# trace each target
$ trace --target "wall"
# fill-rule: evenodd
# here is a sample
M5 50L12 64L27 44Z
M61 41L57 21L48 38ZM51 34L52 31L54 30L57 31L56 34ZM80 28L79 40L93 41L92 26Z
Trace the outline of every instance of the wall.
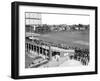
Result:
M12 81L14 80L10 78L10 70L11 66L10 68L11 62L10 64L11 60L11 2L15 0L1 0L0 5L0 38L1 36L0 43L0 81ZM98 6L98 11L99 9L100 11L100 0L20 0L23 1L37 2L50 3L66 4L77 5L83 5L94 6ZM56 80L62 81L60 80L65 81L95 81L93 80L98 81L100 80L100 74L96 75L92 75L76 76L60 77L47 78L35 79L34 80L41 81L48 81L46 80L51 81L51 80L54 81L58 81ZM34 81L32 80L34 79L26 79L26 81ZM99 22L98 24L98 31L100 30L99 26L100 26ZM98 21L100 21L100 15L98 17ZM100 38L98 38L98 41L100 41ZM99 15L100 13L100 12L99 10L98 13ZM100 63L98 66L100 67ZM100 56L100 55L98 56L99 58ZM100 45L99 43L98 45ZM99 33L100 35L100 32ZM99 46L98 47L99 49ZM100 59L99 60L100 62Z

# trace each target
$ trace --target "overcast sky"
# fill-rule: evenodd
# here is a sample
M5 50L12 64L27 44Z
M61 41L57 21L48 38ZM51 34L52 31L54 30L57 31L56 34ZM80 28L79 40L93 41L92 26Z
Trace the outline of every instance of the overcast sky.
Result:
M90 18L89 20L89 16L77 15L70 15L56 14L42 14L42 24L66 24L70 25L75 24L89 24Z

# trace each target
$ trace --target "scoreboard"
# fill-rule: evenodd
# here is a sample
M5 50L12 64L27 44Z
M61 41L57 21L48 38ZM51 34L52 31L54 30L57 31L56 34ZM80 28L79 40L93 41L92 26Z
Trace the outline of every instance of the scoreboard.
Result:
M33 25L42 24L42 14L37 12L38 13L34 12L25 12L25 24L28 25Z

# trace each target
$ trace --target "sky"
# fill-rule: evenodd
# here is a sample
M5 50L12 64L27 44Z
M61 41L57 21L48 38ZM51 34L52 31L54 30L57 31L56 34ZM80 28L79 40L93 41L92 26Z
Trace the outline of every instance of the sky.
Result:
M70 25L75 24L85 24L85 25L89 24L90 18L89 20L89 16L85 15L70 15L56 14L42 14L42 24L51 24L49 25L54 24L66 24Z

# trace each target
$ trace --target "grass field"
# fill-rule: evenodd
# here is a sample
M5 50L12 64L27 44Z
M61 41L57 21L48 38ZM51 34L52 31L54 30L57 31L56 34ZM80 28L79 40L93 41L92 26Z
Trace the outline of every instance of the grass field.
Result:
M55 32L51 33L43 34L40 35L39 38L40 39L50 42L54 42L57 43L55 42L60 43L67 44L69 46L77 47L84 48L88 48L89 50L89 32L87 31L79 31L69 32L63 31L65 32Z

